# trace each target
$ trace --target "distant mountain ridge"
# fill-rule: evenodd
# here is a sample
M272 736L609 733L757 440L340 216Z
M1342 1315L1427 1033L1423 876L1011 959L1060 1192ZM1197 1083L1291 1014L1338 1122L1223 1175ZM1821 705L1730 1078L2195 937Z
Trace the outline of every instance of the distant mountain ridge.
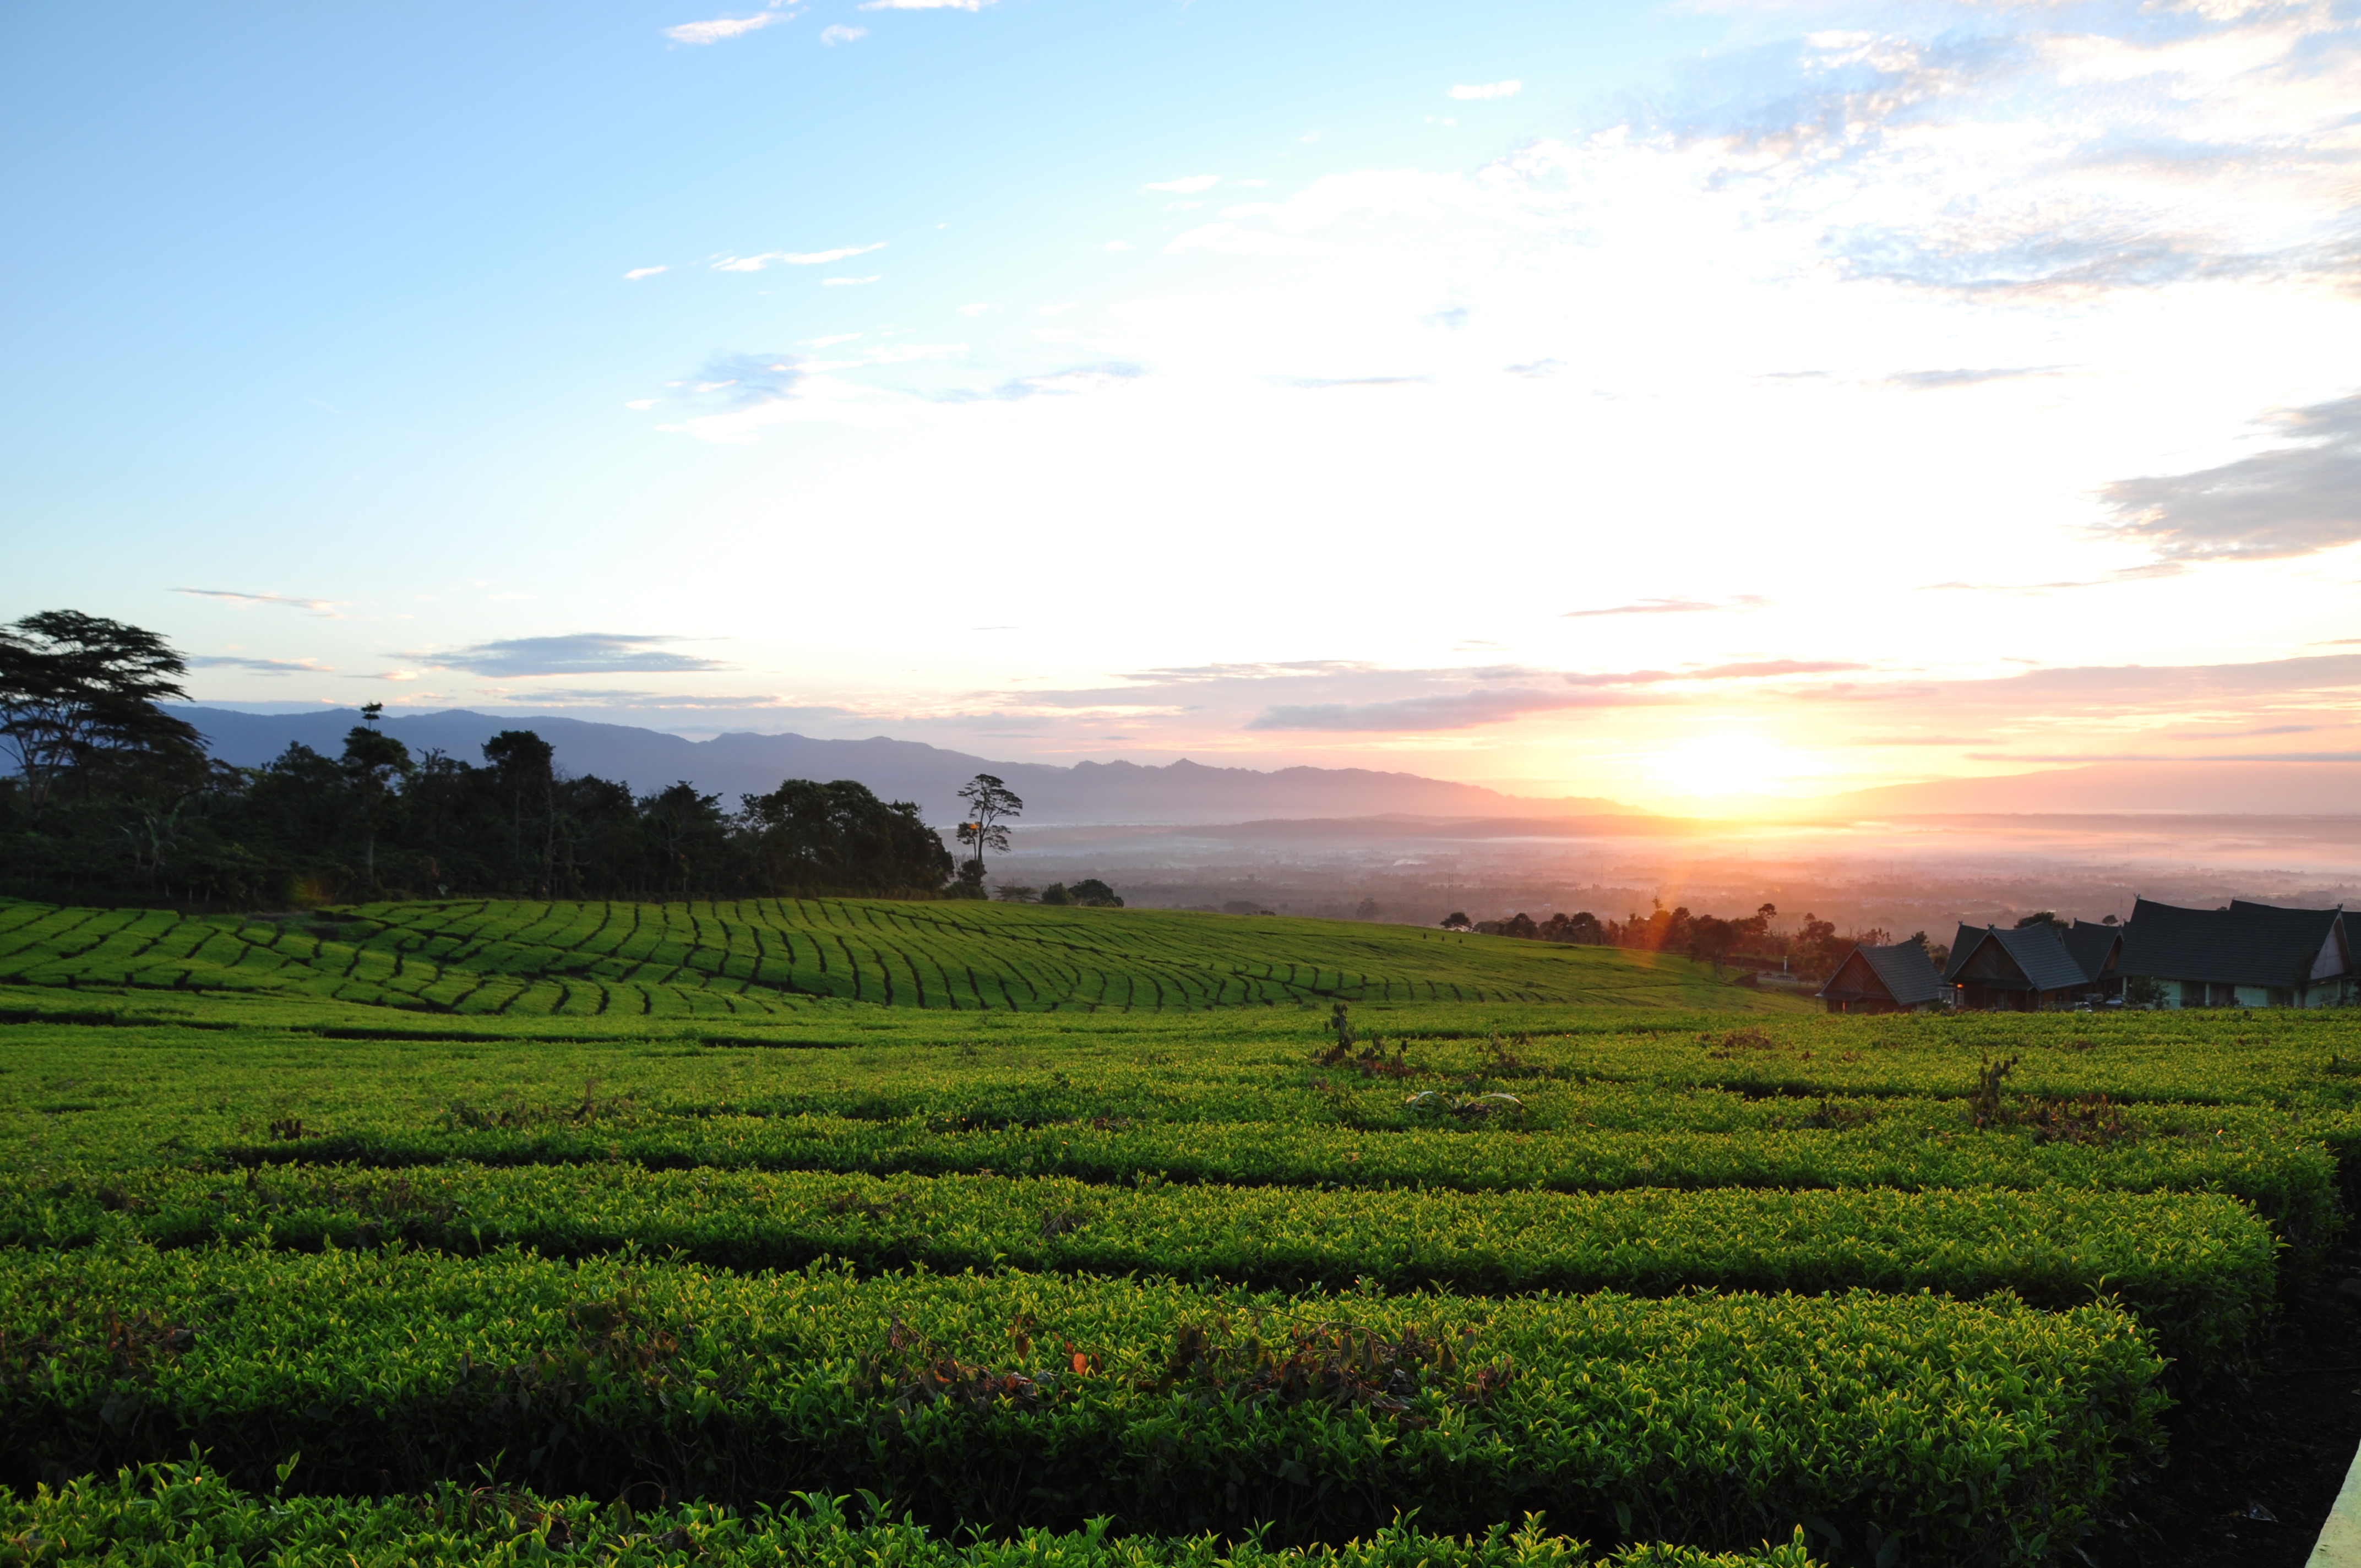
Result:
M417 754L432 749L479 763L481 743L502 729L532 729L552 744L562 769L623 782L643 794L684 779L732 803L741 793L766 793L786 778L855 779L884 798L915 800L931 823L956 820L956 789L980 771L994 773L1025 799L1027 824L1203 824L1261 818L1405 815L1450 817L1534 816L1539 812L1632 813L1620 803L1584 799L1542 801L1409 773L1299 766L1273 771L1205 765L1184 760L1163 765L1087 762L1071 765L995 761L921 743L879 737L857 740L733 732L700 742L656 730L556 717L491 716L463 710L390 717L383 727ZM296 741L334 756L360 716L355 709L267 715L202 707L174 707L206 737L215 756L236 766L259 766Z

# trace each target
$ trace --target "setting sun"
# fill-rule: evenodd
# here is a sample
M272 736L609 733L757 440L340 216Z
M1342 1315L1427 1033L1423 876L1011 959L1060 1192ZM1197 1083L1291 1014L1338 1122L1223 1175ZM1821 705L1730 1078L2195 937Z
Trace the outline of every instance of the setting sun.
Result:
M1734 795L1779 793L1802 768L1803 756L1766 735L1730 728L1675 744L1656 755L1647 767L1648 774L1672 795L1706 799Z

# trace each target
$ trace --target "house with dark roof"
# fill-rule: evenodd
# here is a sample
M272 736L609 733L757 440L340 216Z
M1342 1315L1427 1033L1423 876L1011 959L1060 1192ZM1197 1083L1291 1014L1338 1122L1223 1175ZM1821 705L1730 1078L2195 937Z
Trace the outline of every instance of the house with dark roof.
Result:
M2361 970L2356 970L2356 937L2341 906L2325 910L2287 908L2235 900L2219 910L2191 909L2138 899L2126 930L2122 964L2124 974L2158 983L2164 1006L2317 1006L2350 1003L2361 999Z
M1925 947L1916 940L1885 946L1855 945L1816 994L1823 1000L1828 1012L1873 1014L1909 1011L1947 1004L1952 995Z
M2118 927L2081 923L2069 927L2046 921L2016 928L1959 927L1943 980L1958 988L1960 1006L1979 1010L2048 1011L2098 1003L2120 992L2124 934Z

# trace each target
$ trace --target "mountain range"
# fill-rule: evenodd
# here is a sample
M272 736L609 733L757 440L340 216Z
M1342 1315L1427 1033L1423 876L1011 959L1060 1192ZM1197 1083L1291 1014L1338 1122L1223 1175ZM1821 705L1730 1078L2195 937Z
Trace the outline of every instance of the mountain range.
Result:
M889 737L833 740L790 734L727 733L702 741L642 728L550 716L522 718L456 710L388 718L384 727L418 754L434 749L475 762L484 741L501 729L530 729L552 743L561 769L624 782L643 795L684 780L726 799L771 790L785 778L858 780L884 799L916 801L929 822L956 821L956 789L979 772L998 775L1025 800L1028 825L1200 825L1387 816L1487 822L1494 835L1524 832L1508 819L1549 820L1560 833L1585 817L1581 831L1662 833L1667 817L1609 798L1530 797L1404 773L1300 766L1268 771L1179 761L1159 766L1122 762L1062 764L1003 761ZM2361 762L2326 757L2315 762L2124 762L1883 786L1806 799L1748 795L1680 803L1672 815L1735 820L1860 821L1899 817L2059 816L2361 816ZM174 707L207 738L214 756L241 767L266 763L296 741L334 756L361 715L351 707L269 715L200 706Z
M921 743L879 737L854 740L734 732L698 741L656 730L550 716L522 718L451 710L388 718L382 727L418 755L434 749L475 763L483 742L502 729L531 729L553 745L560 769L622 782L645 794L684 779L732 803L741 793L766 793L786 778L855 779L886 800L915 800L928 821L956 820L956 789L978 773L994 773L1025 800L1028 824L1212 824L1261 818L1362 817L1393 814L1455 818L1590 813L1630 814L1631 808L1609 801L1573 798L1542 801L1408 773L1298 766L1271 771L1205 765L1185 760L1161 765L1086 762L1070 765L996 761ZM361 716L352 708L287 714L257 714L199 706L173 709L204 734L215 757L237 766L260 765L298 742L333 757Z

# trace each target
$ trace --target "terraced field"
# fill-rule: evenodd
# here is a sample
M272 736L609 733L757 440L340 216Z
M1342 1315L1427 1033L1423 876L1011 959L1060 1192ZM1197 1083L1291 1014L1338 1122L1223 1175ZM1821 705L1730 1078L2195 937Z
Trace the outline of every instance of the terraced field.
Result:
M1493 940L1404 927L1274 917L1251 919L1169 912L853 900L763 900L727 904L485 904L367 905L321 917L255 920L0 904L0 985L221 991L457 1014L559 1017L782 1017L820 1000L986 1012L1183 1012L1330 999L1352 1002L1547 1003L1746 1006L1768 1002L1741 992L1723 995L1712 976L1686 960L1602 949Z
M2166 1412L2268 1356L2276 1313L2344 1227L2361 1135L2361 1023L2335 1014L1828 1019L1629 955L1306 921L832 902L737 906L401 905L267 923L0 905L0 1543L56 1542L55 1561L516 1562L1039 1563L1367 1565L2133 1563L2153 1550L2139 1500L2171 1459Z

